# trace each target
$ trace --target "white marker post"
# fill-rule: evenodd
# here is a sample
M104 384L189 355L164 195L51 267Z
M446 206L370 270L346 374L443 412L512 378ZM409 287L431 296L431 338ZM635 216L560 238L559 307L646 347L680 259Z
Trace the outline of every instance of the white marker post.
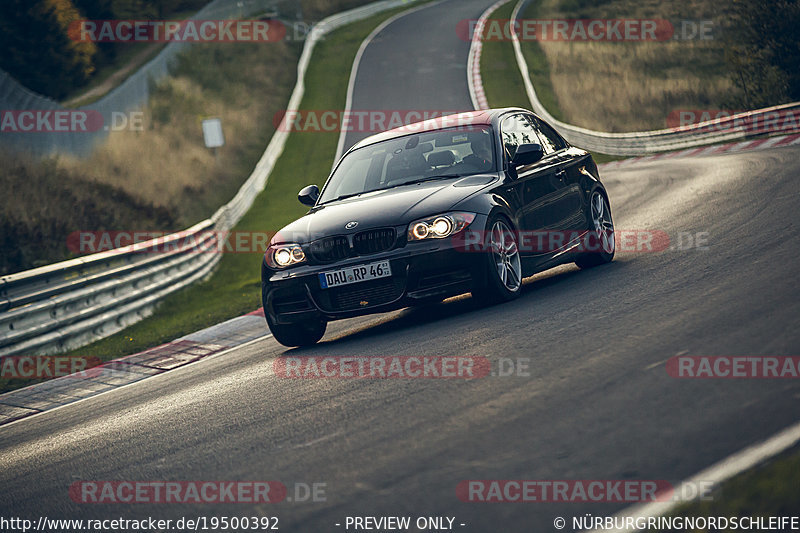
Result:
M212 150L216 162L217 158L217 148L225 145L225 141L220 118L211 118L202 120L202 127L205 145Z

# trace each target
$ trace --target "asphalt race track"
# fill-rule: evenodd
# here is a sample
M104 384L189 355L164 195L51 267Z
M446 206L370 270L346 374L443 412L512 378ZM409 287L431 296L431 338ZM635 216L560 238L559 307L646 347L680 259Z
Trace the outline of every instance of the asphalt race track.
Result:
M486 0L447 0L400 17L377 34L362 54L352 94L352 111L428 111L437 113L473 110L467 83L467 61L470 43L459 38L456 33L457 24L464 19L476 20L491 3ZM356 131L347 132L343 148L344 152L357 142L378 131Z
M793 147L756 152L634 163L602 175L610 194L617 230L660 230L670 236L673 250L619 253L614 263L588 271L564 266L527 280L520 300L483 310L465 296L435 306L334 323L318 347L288 350L270 338L136 384L0 428L0 507L5 515L58 518L161 518L278 515L281 531L344 531L345 516L455 516L456 530L481 532L554 531L553 518L614 513L625 506L617 503L466 503L455 497L458 482L471 479L660 479L677 482L799 420L800 384L797 380L681 380L668 376L664 362L675 355L800 355L800 289L797 276L800 149ZM396 108L443 108L468 103L465 78L466 47L446 48L439 40L461 43L454 32L422 32L423 22L476 18L487 2L453 0L399 19L375 42L376 50L392 50L390 63L418 61L418 53L402 54L406 41L423 50L427 38L433 39L424 65L440 63L457 91L422 89L411 98L403 86L377 83L387 64L368 48L361 66L369 85L356 90L359 109L396 101ZM294 483L325 483L325 501L266 504L77 504L67 494L71 484L80 480L278 480L293 491ZM497 366L500 358L529 358L529 375L463 380L282 379L272 372L276 357L297 356L449 355L486 356ZM698 232L707 232L707 249L677 249ZM429 76L429 70L408 67L410 75Z

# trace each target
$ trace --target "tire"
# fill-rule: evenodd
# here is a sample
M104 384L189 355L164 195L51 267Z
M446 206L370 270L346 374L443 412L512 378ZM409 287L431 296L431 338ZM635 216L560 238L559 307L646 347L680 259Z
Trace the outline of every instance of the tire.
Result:
M508 220L502 217L491 217L487 223L485 243L487 248L484 256L486 263L486 284L481 287L477 287L472 290L472 297L481 303L488 304L500 303L512 300L520 296L522 283L522 269L516 233Z
M268 326L275 339L281 344L288 347L297 347L310 346L316 344L323 336L326 330L327 325L327 321L321 319L317 321L293 324L273 324L267 314L267 320Z
M600 188L595 188L590 197L589 208L587 215L589 227L589 233L585 242L591 242L598 248L583 253L575 262L579 268L585 269L611 262L615 254L614 226L609 203L605 195Z

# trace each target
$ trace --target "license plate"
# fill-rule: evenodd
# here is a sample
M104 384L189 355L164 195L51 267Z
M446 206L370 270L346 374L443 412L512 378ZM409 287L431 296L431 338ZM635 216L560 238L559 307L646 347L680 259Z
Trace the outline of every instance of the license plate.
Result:
M329 272L319 273L319 277L321 288L325 289L333 287L392 276L389 261L383 261L364 265L360 265Z

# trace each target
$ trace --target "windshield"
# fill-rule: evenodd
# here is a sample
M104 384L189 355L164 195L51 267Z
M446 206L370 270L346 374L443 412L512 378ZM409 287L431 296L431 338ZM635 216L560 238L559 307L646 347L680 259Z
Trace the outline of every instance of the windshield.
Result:
M416 183L423 181L475 174L494 170L494 147L492 129L487 126L466 128L462 127L425 132L389 140L366 146L349 153L342 161L324 187L319 204L364 193Z

